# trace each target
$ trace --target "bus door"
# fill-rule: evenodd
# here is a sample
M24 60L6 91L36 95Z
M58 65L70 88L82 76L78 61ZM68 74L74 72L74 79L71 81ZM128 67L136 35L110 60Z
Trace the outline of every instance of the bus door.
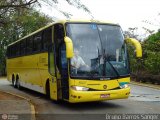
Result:
M68 101L69 97L69 89L68 74L68 62L66 56L66 48L65 43L62 43L60 46L59 57L60 55L60 67L61 71L60 69L61 77L61 81L62 93L62 97L63 99L67 99Z
M57 74L55 68L56 70L55 63L55 58L54 49L53 45L50 45L48 51L48 66L49 72L51 76L50 77L50 98L54 100L58 100L58 96L57 85Z
M56 64L58 71L57 69L58 73L57 71L57 76L59 75L58 83L59 83L58 85L59 89L58 87L59 93L61 98L67 100L69 99L69 88L68 73L68 67L66 55L66 49L64 39L64 28L62 24L56 24L54 27L54 41L56 56Z

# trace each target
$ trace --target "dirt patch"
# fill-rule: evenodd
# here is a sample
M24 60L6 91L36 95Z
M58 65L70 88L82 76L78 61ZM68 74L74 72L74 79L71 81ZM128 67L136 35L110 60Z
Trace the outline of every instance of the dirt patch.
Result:
M17 97L13 95L8 94L0 91L0 100L22 100L22 98Z

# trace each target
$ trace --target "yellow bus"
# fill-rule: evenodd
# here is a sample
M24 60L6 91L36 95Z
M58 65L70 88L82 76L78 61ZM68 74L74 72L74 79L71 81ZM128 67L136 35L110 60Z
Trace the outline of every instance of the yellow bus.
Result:
M129 38L125 39L122 32L121 27L117 24L110 23L106 22L96 21L80 21L64 20L55 22L36 31L8 45L7 50L7 79L12 82L12 83L15 88L19 88L24 87L45 94L50 98L56 101L62 100L67 101L71 103L108 100L128 98L130 93L130 87L127 85L130 81L130 75L127 48L126 49L127 42L133 43L136 49L136 56L141 58L142 54L142 49L140 44L137 40Z

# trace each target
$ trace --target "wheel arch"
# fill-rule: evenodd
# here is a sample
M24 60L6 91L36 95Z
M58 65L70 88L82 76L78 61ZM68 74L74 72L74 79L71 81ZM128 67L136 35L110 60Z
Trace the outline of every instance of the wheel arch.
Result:
M47 78L45 84L45 93L47 96L47 92L51 91L50 90L49 78Z

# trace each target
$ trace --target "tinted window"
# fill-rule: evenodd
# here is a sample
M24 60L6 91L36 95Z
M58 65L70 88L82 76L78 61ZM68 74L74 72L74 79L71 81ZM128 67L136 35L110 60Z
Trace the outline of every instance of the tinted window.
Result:
M10 57L13 57L13 46L10 46Z
M26 44L26 40L22 40L20 46L21 55L25 55Z
M42 41L42 36L41 32L37 34L34 36L34 42L33 40L34 44L34 48L33 51L40 51L42 47L42 46L41 42L42 43L41 39Z
M9 57L9 48L7 46L7 49L6 56Z
M48 50L49 43L50 45L52 42L52 30L53 29L49 28L45 30L43 34L43 50Z
M12 56L13 58L16 54L15 55L16 52L14 48L15 48L15 45L12 45L11 50Z
M7 57L10 57L10 47L7 47L7 55L6 53Z
M20 42L19 42L15 44L15 56L19 56L20 54Z
M33 47L33 40L31 36L29 39L28 37L27 41L26 39L27 45L26 44L27 48L26 53L28 54L32 53Z

